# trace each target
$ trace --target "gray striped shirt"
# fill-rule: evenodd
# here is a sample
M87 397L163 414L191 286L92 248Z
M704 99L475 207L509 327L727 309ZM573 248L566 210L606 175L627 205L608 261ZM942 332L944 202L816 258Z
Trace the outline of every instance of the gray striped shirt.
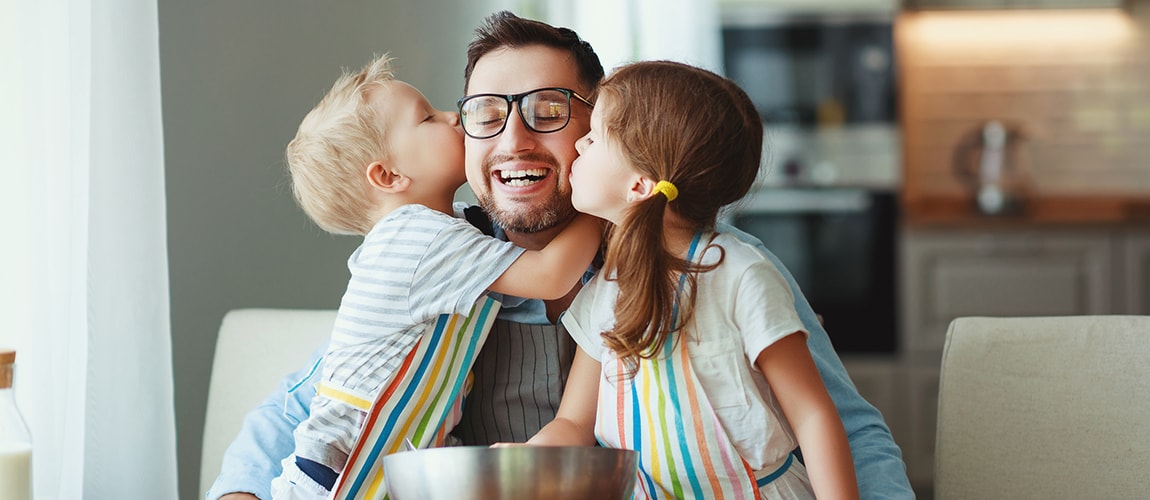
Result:
M577 345L563 327L549 324L525 324L497 319L473 367L474 382L471 392L465 399L463 415L452 433L466 445L488 445L498 442L524 442L555 417Z

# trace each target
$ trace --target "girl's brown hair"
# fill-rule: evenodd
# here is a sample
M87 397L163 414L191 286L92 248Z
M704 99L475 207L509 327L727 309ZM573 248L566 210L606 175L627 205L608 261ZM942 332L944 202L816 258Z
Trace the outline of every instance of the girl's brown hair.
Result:
M697 275L718 265L702 266L694 264L667 250L664 241L664 211L671 211L697 231L713 229L720 208L741 199L749 190L759 170L763 133L760 118L746 93L731 81L709 71L676 62L652 61L635 63L621 67L602 83L599 92L605 130L638 172L652 180L667 180L678 188L678 196L672 201L659 194L634 205L619 226L609 230L605 265L602 271L618 280L619 292L615 310L616 322L613 329L603 334L608 345L632 372L640 358L654 358L673 331L680 331L693 315ZM680 288L680 276L687 277Z

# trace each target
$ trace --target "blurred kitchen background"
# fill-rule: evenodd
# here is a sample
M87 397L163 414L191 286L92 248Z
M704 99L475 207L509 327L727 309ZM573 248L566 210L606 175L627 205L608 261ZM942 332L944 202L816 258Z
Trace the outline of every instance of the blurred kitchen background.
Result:
M200 437L216 333L225 311L244 307L335 309L347 281L346 260L357 239L325 235L292 202L281 152L301 119L343 68L357 68L379 51L396 55L399 77L419 87L440 109L450 109L462 92L464 51L473 29L487 13L501 9L575 28L595 46L607 68L638 58L672 58L712 68L738 81L758 106L768 130L760 188L727 213L728 220L759 236L786 262L817 309L861 392L881 409L901 446L913 484L926 497L931 491L938 364L947 322L960 315L1150 314L1150 0L722 0L717 1L419 0L320 2L254 0L244 2L159 0L172 326L181 499L198 498Z
M766 2L722 1L724 71L746 89L759 107L768 131L762 188L729 213L734 223L758 235L786 262L819 313L857 386L883 413L903 451L909 475L920 496L931 496L939 365L948 322L961 315L1016 316L1126 313L1150 315L1150 49L1150 1L971 0Z

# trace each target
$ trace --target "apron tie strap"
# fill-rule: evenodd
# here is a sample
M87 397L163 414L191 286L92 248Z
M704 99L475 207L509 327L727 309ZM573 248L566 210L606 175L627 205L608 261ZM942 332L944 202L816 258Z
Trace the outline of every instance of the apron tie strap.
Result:
M783 464L773 471L768 474L759 477L759 474L766 471L765 469L756 473L757 480L756 483L759 488L769 484L783 475L792 465L794 458L794 454L790 453L787 457Z

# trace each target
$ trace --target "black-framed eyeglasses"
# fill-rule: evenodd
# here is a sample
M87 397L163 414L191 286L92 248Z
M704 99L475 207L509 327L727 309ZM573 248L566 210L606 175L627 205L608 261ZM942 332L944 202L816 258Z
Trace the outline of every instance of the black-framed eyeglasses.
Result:
M457 101L463 130L469 136L476 139L486 139L499 135L505 128L514 102L519 104L518 113L523 123L529 130L539 133L547 133L556 132L566 127L571 117L571 97L593 108L594 104L571 89L554 87L536 89L521 93L509 95L497 94L476 94L463 97Z

